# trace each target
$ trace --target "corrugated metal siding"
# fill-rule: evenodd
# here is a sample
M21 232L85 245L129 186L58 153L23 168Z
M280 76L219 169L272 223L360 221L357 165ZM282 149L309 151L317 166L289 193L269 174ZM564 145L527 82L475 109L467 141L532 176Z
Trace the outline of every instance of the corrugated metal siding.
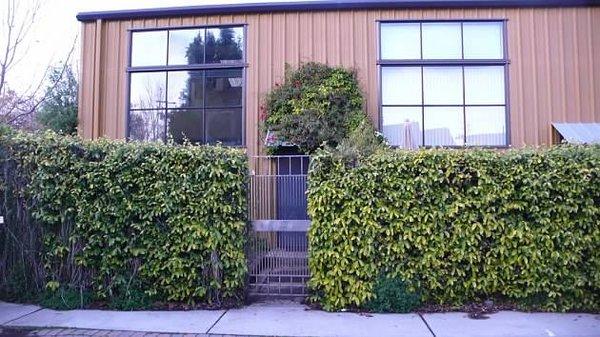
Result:
M318 12L298 12L192 17L122 21L100 21L83 24L83 52L81 78L80 131L83 136L94 138L100 136L119 138L125 137L126 75L128 40L127 28L215 24L248 24L247 39L247 56L248 60L246 96L246 144L251 155L258 153L260 141L258 126L259 108L265 93L276 83L282 81L286 63L296 65L300 62L315 61L355 68L366 95L366 109L374 122L378 123L377 20L390 19L507 18L510 79L511 142L514 146L551 144L551 122L600 122L600 57L600 7L590 8L451 9L411 10L353 10Z

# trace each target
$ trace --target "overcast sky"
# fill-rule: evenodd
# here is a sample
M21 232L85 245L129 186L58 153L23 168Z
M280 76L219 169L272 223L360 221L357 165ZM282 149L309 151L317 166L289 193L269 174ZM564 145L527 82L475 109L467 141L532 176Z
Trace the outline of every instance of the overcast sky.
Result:
M8 79L10 87L19 90L23 90L31 84L39 80L44 69L50 64L56 64L65 59L75 39L79 37L80 27L79 23L76 19L76 13L86 11L113 10L124 9L166 7L196 5L261 2L257 0L127 0L41 0L41 8L25 46L21 50L21 61L11 72ZM0 17L4 20L7 9L7 0L0 0ZM72 63L78 65L80 53L79 45L77 44ZM26 7L33 0L17 0L20 6ZM5 32L0 32L0 42L4 41ZM286 0L271 0L268 2L280 2Z

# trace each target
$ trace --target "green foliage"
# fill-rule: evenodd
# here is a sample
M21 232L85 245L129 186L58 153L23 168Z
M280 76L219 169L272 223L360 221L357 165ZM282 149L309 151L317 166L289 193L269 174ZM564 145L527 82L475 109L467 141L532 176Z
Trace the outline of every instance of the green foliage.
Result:
M1 288L0 286L0 299L11 302L17 301L28 302L35 300L36 296L36 292L34 287L30 287L29 277L30 271L25 270L22 264L15 265L9 266L8 270L3 270L3 283Z
M277 85L266 97L263 109L264 128L275 133L279 139L297 146L305 153L311 153L323 145L335 146L353 130L367 119L363 109L363 97L354 72L341 67L330 67L326 65L312 62L303 64L295 71L287 67L285 80L282 85Z
M408 288L407 284L397 277L393 278L383 277L379 277L377 280L373 290L374 297L366 303L365 307L371 311L376 312L384 312L407 313L411 312L418 308L421 303L420 295L416 292Z
M377 275L381 273L409 281L408 286L420 290L425 302L460 306L471 301L499 297L541 310L600 310L600 146L562 146L547 149L527 149L500 151L484 150L458 150L382 151L362 160L361 165L351 168L341 159L323 152L314 157L309 174L308 209L311 218L309 263L312 277L310 283L314 296L328 310L364 306L373 296Z
M130 288L123 291L118 292L118 295L112 299L110 303L109 308L116 310L124 310L128 311L133 310L150 309L152 305L152 301L150 296L143 291L139 289L135 288Z
M383 136L377 132L369 122L365 120L349 133L347 137L341 140L337 147L329 149L333 155L338 157L352 166L354 165L358 165L362 159L370 156L377 152L389 148L387 145Z
M246 233L246 194L247 164L245 154L237 149L206 146L183 146L102 140L86 141L75 137L59 136L51 132L38 135L7 132L0 134L0 147L7 155L2 166L12 165L13 174L19 175L21 183L12 186L10 193L21 195L30 205L31 221L22 223L36 234L30 246L22 249L37 251L40 258L29 261L32 270L39 270L40 282L49 290L64 288L90 290L99 299L118 302L115 306L133 308L136 303L146 303L147 298L196 304L204 303L216 306L241 300L246 272L244 248ZM24 239L6 234L4 245ZM138 291L143 291L146 297L140 297ZM4 206L9 209L13 202Z
M59 310L70 310L84 308L91 302L91 296L90 292L69 288L60 287L60 288L53 290L47 290L43 292L38 302L42 306L48 308Z
M45 98L36 114L36 119L44 128L67 134L75 134L77 130L78 98L78 85L76 77L70 65L64 66L60 65L52 69L48 76L48 80L49 84L44 94Z

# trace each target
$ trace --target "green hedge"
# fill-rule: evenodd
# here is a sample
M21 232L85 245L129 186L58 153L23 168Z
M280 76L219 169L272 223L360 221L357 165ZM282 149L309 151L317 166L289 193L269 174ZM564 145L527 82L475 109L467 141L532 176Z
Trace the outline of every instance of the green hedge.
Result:
M102 140L90 141L48 133L33 136L2 129L0 136L1 165L3 169L2 208L7 224L1 232L0 242L4 263L1 272L0 289L5 297L15 296L15 281L28 290L52 292L67 289L92 293L92 298L124 302L123 306L132 307L130 301L170 301L218 306L238 302L242 297L246 271L244 248L246 236L246 206L247 162L242 150L205 146L182 146Z
M364 306L372 297L377 276L382 274L403 280L424 296L426 302L458 306L473 301L490 298L513 302L522 307L545 310L600 310L600 146L561 146L553 148L498 151L486 150L431 150L411 151L392 150L370 156L357 167L350 167L337 157L324 153L315 156L309 175L309 213L313 221L309 233L310 251L309 262L312 275L310 282L315 298L328 310Z

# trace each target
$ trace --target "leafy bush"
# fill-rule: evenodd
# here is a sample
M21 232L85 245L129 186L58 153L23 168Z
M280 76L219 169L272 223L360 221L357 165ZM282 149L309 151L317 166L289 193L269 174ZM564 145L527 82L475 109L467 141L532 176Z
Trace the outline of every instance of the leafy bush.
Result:
M109 308L116 310L132 310L149 309L152 305L152 301L150 297L143 291L136 288L132 288L119 292L117 296L111 300Z
M81 308L85 308L91 301L91 296L90 292L69 288L60 287L60 288L53 290L47 290L43 292L39 300L41 306L57 310L71 310Z
M353 166L359 164L360 160L370 156L379 151L389 148L383 136L375 131L371 124L365 121L358 125L355 129L351 131L347 137L341 140L337 147L329 149L333 155L338 157L345 161L349 165Z
M371 311L376 312L385 312L406 313L411 312L418 308L421 303L421 299L419 294L409 289L406 283L397 277L393 278L383 277L379 277L376 282L373 291L374 296L366 303L365 307Z
M377 275L383 274L409 281L408 286L420 290L424 301L455 306L487 298L504 298L522 305L544 310L600 310L600 146L561 146L547 149L526 149L501 151L483 150L458 150L382 151L362 160L361 165L351 168L341 159L324 152L314 156L309 174L308 210L313 222L309 231L309 263L314 297L328 310L363 306L373 298Z
M13 261L24 255L31 286L39 291L72 288L93 291L93 296L111 302L131 298L131 291L141 290L149 297L162 301L178 301L192 304L206 303L214 306L241 300L246 272L244 248L246 233L246 196L247 162L242 150L205 146L175 146L156 143L142 143L102 140L87 141L74 137L59 136L50 132L38 135L29 135L4 130L0 135L0 148L4 156L1 162L4 178L2 212L7 214L7 223L0 234L2 255L8 262L0 272L4 275L12 274ZM0 288L5 287L1 278Z
M305 153L311 153L324 144L335 146L361 123L367 120L366 116L363 110L363 97L354 72L340 67L330 67L326 65L312 62L300 65L298 69L294 70L287 68L284 83L275 87L266 97L263 112L264 128L269 131L274 132L279 140L296 145Z

